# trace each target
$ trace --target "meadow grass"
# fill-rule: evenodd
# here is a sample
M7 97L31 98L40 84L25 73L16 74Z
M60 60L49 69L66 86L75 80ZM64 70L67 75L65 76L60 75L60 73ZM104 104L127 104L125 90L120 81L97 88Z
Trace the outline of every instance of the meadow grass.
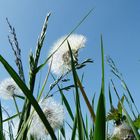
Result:
M95 96L93 94L93 99L89 99L82 83L82 78L78 74L78 69L83 69L87 64L92 62L89 58L78 67L75 63L75 59L68 39L73 33L84 21L93 10L92 8L85 16L67 36L57 49L44 61L44 63L39 65L39 61L41 56L41 51L46 35L47 27L50 14L48 14L46 18L40 35L38 39L35 53L30 53L29 60L30 71L29 76L29 83L26 83L24 74L21 56L21 51L18 45L15 30L10 24L7 18L7 21L14 39L14 44L8 37L12 48L15 55L16 60L16 64L18 68L18 73L14 70L12 66L0 55L0 61L6 70L20 88L24 94L24 96L13 95L14 104L17 112L12 116L8 115L7 119L3 119L3 112L6 112L0 103L0 136L1 140L9 139L12 140L24 140L29 139L33 140L44 139L44 135L41 139L34 135L30 135L30 129L34 115L34 113L37 113L44 127L46 138L47 139L59 140L68 139L67 131L65 127L67 125L71 131L69 139L76 140L98 140L113 139L111 140L120 139L117 135L110 134L108 130L110 122L115 122L115 127L120 127L124 121L130 126L129 130L133 136L132 140L133 139L139 140L140 136L138 130L140 127L140 121L139 112L136 105L131 93L125 81L115 65L114 61L110 58L107 59L108 63L110 67L111 71L114 75L122 83L125 90L125 92L122 98L118 93L113 80L111 78L109 85L108 91L108 95L110 103L110 110L106 112L106 105L105 96L108 96L105 93L105 81L104 70L105 72L104 63L104 52L103 39L101 35L99 50L101 48L101 62L102 72L101 87L97 104L97 108L94 108L95 101L94 100ZM49 98L51 96L56 96L50 94L53 90L55 86L60 94L62 101L63 106L65 106L65 111L68 112L69 119L71 119L71 123L64 121L63 126L55 132L55 130L52 126L45 114L39 103L41 99L46 85L49 81L48 78L50 75L54 81L45 98ZM44 81L39 90L37 97L34 95L35 83L37 76L53 56L60 48L65 41L67 41L69 51L69 55L71 62L71 69L66 73L56 78L51 72L51 64L45 77ZM74 97L75 108L71 107L69 100L67 100L67 94L64 94L65 90L69 91L72 89L74 93L73 95ZM12 124L12 120L17 117L19 117L19 122L16 133L13 130ZM115 108L113 104L112 92L115 92L118 98L118 106ZM89 113L84 115L82 108L83 102L81 105L81 95ZM22 110L20 110L16 101L18 98L22 99L24 102ZM72 76L71 80L73 84L62 87L63 81L67 84L68 79L66 78L70 75ZM4 123L8 123L8 135L7 137L3 127ZM128 111L125 106L124 101L130 106ZM131 117L131 111L134 117ZM127 137L123 139L131 139ZM53 63L53 61L50 62Z

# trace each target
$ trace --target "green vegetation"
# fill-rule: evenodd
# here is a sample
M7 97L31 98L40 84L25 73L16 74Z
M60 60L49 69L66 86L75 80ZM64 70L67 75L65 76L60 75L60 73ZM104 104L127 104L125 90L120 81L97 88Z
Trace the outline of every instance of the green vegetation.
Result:
M90 58L79 64L77 59L77 55L79 47L76 52L71 45L71 40L68 38L73 35L73 33L84 21L93 10L93 8L78 24L68 35L62 42L54 52L50 54L44 63L39 65L39 61L41 56L41 51L46 35L47 27L50 14L46 17L45 22L43 26L42 31L37 42L37 47L35 53L31 52L29 58L29 64L30 68L29 75L29 83L26 83L23 68L21 56L21 51L18 45L15 30L10 24L8 20L7 21L14 39L12 43L9 36L9 41L13 50L15 55L18 72L16 72L10 64L0 54L0 61L1 63L20 89L24 95L19 95L12 93L14 104L17 112L12 116L0 105L0 136L1 140L6 140L8 136L10 140L27 140L49 139L49 135L51 139L56 140L68 139L67 129L70 129L69 139L76 140L101 140L110 139L114 140L131 139L135 139L139 140L140 136L138 130L140 127L140 121L139 112L136 105L131 93L126 83L121 74L117 68L113 60L109 56L107 59L108 64L111 70L115 77L122 85L122 87L125 91L121 98L116 88L113 80L111 79L108 87L108 95L105 92L105 85L108 84L105 79L104 52L103 39L101 35L101 37L99 49L101 49L101 64L102 70L101 89L99 95L98 103L95 103L95 96L93 93L93 98L90 100L87 94L82 83L84 78L78 75L78 70L81 69L82 70L89 63L93 62ZM49 109L44 110L41 104L46 99L50 98L50 96L54 96L53 91L54 88L56 88L58 93L62 100L62 104L65 108L64 112L68 112L68 120L71 120L70 123L66 119L62 125L59 119L49 118L52 115ZM56 77L51 71L51 67L53 64L53 57L61 47L64 42L67 46L68 51L63 55L66 65L69 65L68 70L60 76ZM49 63L48 73L46 75L43 83L38 90L37 98L34 94L35 84L38 75L45 67ZM40 131L42 137L35 135L30 131L32 126L33 126L34 118L37 118L36 122L40 121L40 124L37 124L35 129ZM73 91L73 99L75 103L75 108L72 108L65 92L66 91ZM49 81L48 79L49 75L55 82L50 86L49 90L45 96L46 97L42 96L46 85ZM114 92L118 98L118 106L114 107L112 95L112 92ZM19 122L16 131L13 130L13 119L18 118ZM111 110L107 111L106 106L106 102L105 100L108 96L110 104L110 109ZM18 106L17 100L23 100L24 103L21 111ZM113 124L111 123L114 122L113 128L115 132L109 133L109 124ZM8 124L7 132L5 132L3 127L4 123ZM85 105L88 113L87 114L82 110L82 105ZM59 113L56 106L56 114L58 111L58 116L63 120L63 116ZM8 117L5 119L3 119L3 112L7 112L6 113ZM13 93L16 90L11 87L10 89ZM126 110L125 104L127 104L129 108ZM68 81L70 81L74 84L69 85ZM93 105L96 104L97 108ZM68 78L71 76L72 74L72 78ZM81 98L83 99L81 102ZM58 121L57 123L54 121Z

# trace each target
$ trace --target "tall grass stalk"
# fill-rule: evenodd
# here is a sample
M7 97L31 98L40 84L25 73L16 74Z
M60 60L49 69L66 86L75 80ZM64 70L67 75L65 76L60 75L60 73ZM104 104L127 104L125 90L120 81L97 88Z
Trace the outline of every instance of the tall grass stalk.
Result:
M102 77L101 90L98 103L96 115L95 128L94 135L94 139L97 140L105 140L106 138L106 118L105 103L105 91L104 87L105 88L104 73L104 53L103 44L102 35L101 37L101 52L102 68Z

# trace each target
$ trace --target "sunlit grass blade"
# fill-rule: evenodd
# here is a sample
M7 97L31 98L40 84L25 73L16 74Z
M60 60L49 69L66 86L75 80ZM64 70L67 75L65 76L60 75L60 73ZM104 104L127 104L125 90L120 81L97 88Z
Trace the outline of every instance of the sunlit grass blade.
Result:
M106 120L105 105L105 100L104 93L105 95L104 87L105 83L104 82L104 51L103 46L102 35L101 37L101 50L102 66L102 79L101 90L98 102L97 110L96 115L95 125L94 138L96 140L105 140L106 138Z
M53 139L56 140L56 137L53 130L50 125L43 112L37 102L34 97L31 93L31 92L28 88L20 78L16 72L14 70L0 54L0 61L3 65L7 71L11 76L13 79L21 89L30 102L33 106L39 116L46 128Z

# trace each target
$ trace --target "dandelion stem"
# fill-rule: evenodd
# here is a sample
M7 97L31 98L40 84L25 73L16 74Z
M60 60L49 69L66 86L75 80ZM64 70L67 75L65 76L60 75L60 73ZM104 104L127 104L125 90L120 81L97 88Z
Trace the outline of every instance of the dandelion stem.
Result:
M19 110L16 99L15 100L15 96L13 96L13 99L16 109L17 112L18 114L20 120L20 114Z

